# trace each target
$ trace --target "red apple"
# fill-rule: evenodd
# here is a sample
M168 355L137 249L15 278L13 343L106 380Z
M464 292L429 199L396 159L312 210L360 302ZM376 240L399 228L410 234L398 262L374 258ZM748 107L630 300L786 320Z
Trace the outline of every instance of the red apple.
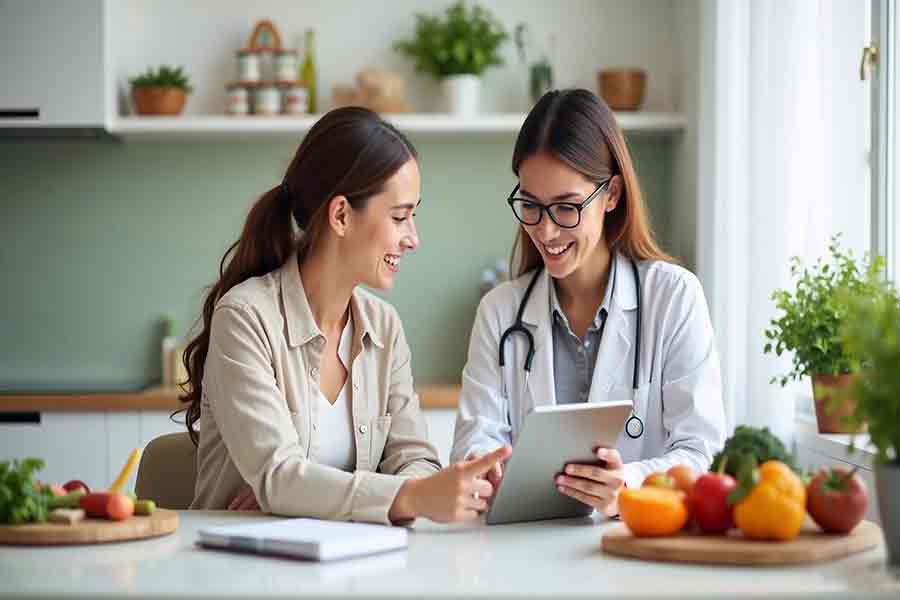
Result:
M80 491L86 494L90 493L90 488L83 482L79 480L70 480L62 486L67 493L71 492Z
M722 533L733 527L733 507L729 505L727 500L730 493L737 485L735 479L728 474L709 472L698 477L691 490L689 497L689 504L694 521L703 532L712 533Z
M855 473L856 469L850 470L843 467L821 468L813 478L807 488L807 509L811 517L827 533L849 533L864 517L868 502L868 493L865 484Z

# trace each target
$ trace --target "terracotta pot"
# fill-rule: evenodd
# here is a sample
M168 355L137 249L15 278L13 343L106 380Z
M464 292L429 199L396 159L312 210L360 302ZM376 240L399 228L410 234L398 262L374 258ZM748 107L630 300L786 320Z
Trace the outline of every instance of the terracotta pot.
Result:
M165 87L138 87L132 89L132 96L137 113L143 115L177 115L181 113L184 107L187 94L181 88Z
M597 76L600 95L612 110L633 111L639 108L643 100L646 84L646 71L639 69L606 69L598 72Z
M866 423L858 428L849 427L842 422L843 418L855 413L855 401L849 398L845 398L835 401L831 401L831 396L825 388L845 389L855 380L856 374L826 375L813 375L814 396L817 420L819 433L861 433L867 430Z

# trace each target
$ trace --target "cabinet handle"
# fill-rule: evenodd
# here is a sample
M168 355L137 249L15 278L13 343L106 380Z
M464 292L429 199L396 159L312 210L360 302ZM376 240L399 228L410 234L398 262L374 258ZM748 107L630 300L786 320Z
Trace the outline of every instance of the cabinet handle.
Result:
M0 109L0 119L39 118L40 114L39 108L17 108L13 109Z
M41 424L41 412L0 412L0 424Z
M860 66L860 81L866 81L867 77L867 72L877 64L878 58L878 47L873 42L863 48Z

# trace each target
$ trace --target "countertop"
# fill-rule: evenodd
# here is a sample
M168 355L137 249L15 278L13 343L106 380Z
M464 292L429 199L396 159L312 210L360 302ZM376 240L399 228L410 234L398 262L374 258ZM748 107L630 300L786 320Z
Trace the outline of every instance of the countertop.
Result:
M599 540L608 522L589 519L564 520L488 527L479 522L460 525L440 525L420 520L410 533L408 550L369 557L322 564L201 549L194 545L199 527L273 518L251 513L184 511L178 532L162 538L104 545L48 548L0 547L0 597L59 598L168 598L178 596L218 599L225 597L438 598L594 597L669 598L673 597L770 598L790 594L792 598L856 597L900 598L900 578L885 568L884 546L834 562L783 568L680 565L618 558L602 553Z
M0 412L26 412L59 411L88 412L93 411L126 411L151 410L174 411L185 407L178 399L179 391L175 388L152 387L141 391L132 391L91 393L58 391L53 393L20 393L0 395ZM461 386L452 384L430 384L417 386L421 407L427 409L456 409Z

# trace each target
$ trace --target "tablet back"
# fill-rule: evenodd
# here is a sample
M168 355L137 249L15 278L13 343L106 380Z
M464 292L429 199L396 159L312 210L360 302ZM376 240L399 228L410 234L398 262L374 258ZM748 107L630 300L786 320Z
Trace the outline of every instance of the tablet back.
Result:
M562 472L567 463L598 464L594 451L597 446L614 447L627 419L630 415L632 405L630 401L600 404L572 404L538 407L527 415L521 434L505 467L505 473L485 521L492 524L585 516L592 514L593 508L558 492L553 477Z

